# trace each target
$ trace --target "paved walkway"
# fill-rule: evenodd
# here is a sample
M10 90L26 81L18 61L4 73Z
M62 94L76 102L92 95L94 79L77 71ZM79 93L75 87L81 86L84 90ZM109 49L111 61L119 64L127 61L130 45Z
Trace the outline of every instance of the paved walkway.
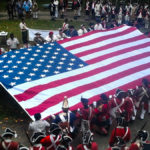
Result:
M46 20L51 19L49 11L39 11L39 18L38 19L42 20ZM67 18L65 17L69 18L71 20L72 19L73 20L74 19L73 16L74 18L73 11L69 11L69 10L65 13L64 18ZM7 20L8 18L7 12L0 12L0 20ZM85 17L86 17L83 12L82 13L81 17L77 17L79 18L75 21L84 21L88 22L90 20L86 20ZM57 20L65 20L63 19L59 17Z

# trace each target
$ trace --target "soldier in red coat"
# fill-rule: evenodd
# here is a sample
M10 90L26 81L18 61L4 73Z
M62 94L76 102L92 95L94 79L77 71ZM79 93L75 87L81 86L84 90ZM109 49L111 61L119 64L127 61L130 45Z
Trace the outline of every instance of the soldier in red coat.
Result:
M134 104L132 98L128 97L126 92L122 90L118 89L116 91L116 95L114 96L117 96L113 98L109 103L111 110L111 112L110 112L113 117L116 118L116 114L120 114L118 115L124 114L125 116L126 121L128 122L130 121L133 114Z
M83 108L79 109L78 110L76 114L77 120L80 125L80 121L81 123L81 129L84 130L85 126L85 124L88 128L89 130L91 127L91 121L93 117L94 113L94 111L92 107L88 105L89 100L85 98L83 98L82 96L81 101L83 105Z
M33 146L28 149L30 150L46 150L44 146L42 146L41 142L40 144L41 139L45 138L46 135L42 132L36 132L36 134L35 132L31 138L31 142L33 143Z
M80 144L77 146L77 150L98 150L98 146L96 142L93 141L93 132L92 134L90 130L83 136L82 143L84 144Z
M42 139L41 139L40 143L47 148L45 149L48 150L56 150L58 145L60 144L61 140L62 137L60 133L61 133L61 128L59 127L60 126L54 123L52 123L50 129L50 135L47 136Z
M110 122L109 118L110 120L109 110L109 106L108 102L109 98L105 95L107 94L101 94L100 98L101 96L101 98L99 102L98 101L98 106L99 107L95 108L94 112L95 110L95 118L93 122L98 128L99 128L97 132L101 134L106 135L108 134L108 131L110 126Z
M11 130L12 129L6 128L5 131L1 136L3 140L0 142L0 150L18 150L19 148L19 143L14 141L12 141L12 138L17 136L16 132Z
M109 140L109 144L110 146L114 146L115 142L116 136L119 137L121 137L125 143L129 142L131 138L131 134L130 129L127 125L124 117L120 117L115 120L117 120L117 124L116 128L113 129Z

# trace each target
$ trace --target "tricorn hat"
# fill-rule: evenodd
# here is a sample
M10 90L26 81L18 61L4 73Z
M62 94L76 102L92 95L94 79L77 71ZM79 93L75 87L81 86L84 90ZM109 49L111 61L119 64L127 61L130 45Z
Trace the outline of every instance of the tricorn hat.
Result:
M64 109L69 108L68 99L66 95L64 98L64 99L63 103L62 108L66 108Z
M41 35L41 33L37 32L36 31L35 35Z
M20 146L19 144L19 150L29 150L29 148L21 144Z
M86 98L81 97L81 102L84 103L88 103L90 101Z
M62 137L63 142L67 143L71 143L72 142L72 138L70 136L66 135Z
M58 124L54 123L53 122L50 126L50 131L52 134L57 132L57 133L61 132L61 128Z
M13 137L13 135L16 139L17 136L16 131L12 131L10 128L6 128L3 134L2 133L2 137L11 136Z
M33 134L31 138L31 142L33 143L37 143L43 138L46 136L45 133L41 132L37 132Z
M125 91L118 89L116 91L116 97L123 97L120 95L125 94Z

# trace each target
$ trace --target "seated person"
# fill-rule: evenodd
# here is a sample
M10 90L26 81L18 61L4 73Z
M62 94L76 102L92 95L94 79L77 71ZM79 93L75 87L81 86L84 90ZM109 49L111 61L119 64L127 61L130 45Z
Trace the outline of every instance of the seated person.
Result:
M56 39L57 41L62 40L66 38L68 38L64 32L63 34L63 31L60 27L59 32L56 36Z
M37 36L35 36L33 42L34 40L35 45L40 45L45 44L43 43L47 41L41 36L42 35L38 32L34 34Z
M55 42L57 38L56 37L53 32L49 32L49 35L45 38L47 42Z
M85 25L82 24L79 30L78 29L78 34L79 36L85 34L83 33L87 33L88 32L85 26Z
M72 37L78 36L78 32L77 31L74 27L75 26L70 25L72 26L69 26L69 30L67 34L67 36Z
M19 42L17 38L15 38L13 33L10 33L10 37L7 41L7 45L9 50L14 50L19 49Z

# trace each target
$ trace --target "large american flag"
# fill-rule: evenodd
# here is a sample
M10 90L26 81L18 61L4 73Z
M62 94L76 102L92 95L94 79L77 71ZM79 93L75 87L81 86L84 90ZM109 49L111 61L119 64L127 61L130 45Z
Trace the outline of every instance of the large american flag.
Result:
M43 118L45 118L52 114L55 114L60 112L62 108L62 103L64 96L68 97L69 104L71 111L81 107L80 100L82 96L90 99L90 103L99 100L99 96L101 93L114 94L115 90L118 88L125 90L136 87L136 85L140 85L142 78L146 77L146 78L150 79L150 38L147 37L134 27L132 27L125 25L108 30L100 31L93 31L80 36L56 42L33 47L26 49L21 49L4 54L0 56L0 81L8 91L28 114L33 119L34 114L40 112Z

